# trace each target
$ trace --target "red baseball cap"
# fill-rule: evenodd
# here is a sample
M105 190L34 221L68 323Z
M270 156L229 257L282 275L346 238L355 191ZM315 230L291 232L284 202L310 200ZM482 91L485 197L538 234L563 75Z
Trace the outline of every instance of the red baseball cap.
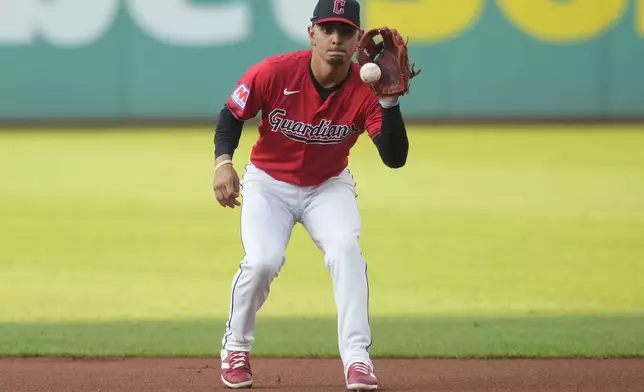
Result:
M315 24L330 22L339 22L348 24L357 29L360 29L360 3L356 0L319 0L314 9L313 16L310 20Z

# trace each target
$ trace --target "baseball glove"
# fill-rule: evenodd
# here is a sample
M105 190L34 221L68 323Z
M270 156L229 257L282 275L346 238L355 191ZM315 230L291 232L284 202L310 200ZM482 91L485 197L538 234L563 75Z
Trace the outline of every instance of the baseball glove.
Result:
M414 70L415 63L410 65L407 47L407 43L402 37L396 29L391 29L384 27L376 28L366 31L361 40L356 50L356 56L358 64L363 65L370 62L376 63L380 68L381 72L381 76L378 82L370 85L371 89L379 96L393 95L404 95L409 92L410 84L410 80L421 72L421 70ZM382 38L382 42L376 43L377 36Z

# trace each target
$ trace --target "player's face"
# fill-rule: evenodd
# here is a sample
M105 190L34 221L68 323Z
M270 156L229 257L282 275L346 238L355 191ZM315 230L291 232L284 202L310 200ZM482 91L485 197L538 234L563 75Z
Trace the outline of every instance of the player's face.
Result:
M315 25L309 29L310 40L314 51L322 58L330 64L334 65L338 65L350 62L359 42L360 33L359 30L345 23L325 23Z

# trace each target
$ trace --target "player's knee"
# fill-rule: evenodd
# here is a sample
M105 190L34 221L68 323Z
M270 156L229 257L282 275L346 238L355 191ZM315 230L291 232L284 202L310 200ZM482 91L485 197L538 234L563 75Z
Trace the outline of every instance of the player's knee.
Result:
M245 266L252 275L260 279L272 279L278 275L285 260L283 252L275 251L264 252L256 255L249 254L245 258Z
M360 247L357 238L345 237L340 237L326 245L326 257L327 263L331 263L340 261L345 262L361 262L362 260Z

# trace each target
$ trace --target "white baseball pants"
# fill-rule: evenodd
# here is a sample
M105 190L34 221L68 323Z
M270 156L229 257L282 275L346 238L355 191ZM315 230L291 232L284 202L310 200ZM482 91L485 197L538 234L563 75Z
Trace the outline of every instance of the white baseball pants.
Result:
M373 366L368 350L371 344L371 333L369 321L369 291L366 265L358 242L361 226L356 197L355 182L348 170L318 186L302 187L276 180L250 163L242 177L241 236L245 254L232 283L229 317L225 334L222 340L222 347L227 350L250 351L253 342L256 314L268 297L271 282L277 276L285 262L285 251L295 224L300 222L324 254L325 265L332 279L334 295L338 313L338 340L340 355L346 371L351 362L362 361Z

